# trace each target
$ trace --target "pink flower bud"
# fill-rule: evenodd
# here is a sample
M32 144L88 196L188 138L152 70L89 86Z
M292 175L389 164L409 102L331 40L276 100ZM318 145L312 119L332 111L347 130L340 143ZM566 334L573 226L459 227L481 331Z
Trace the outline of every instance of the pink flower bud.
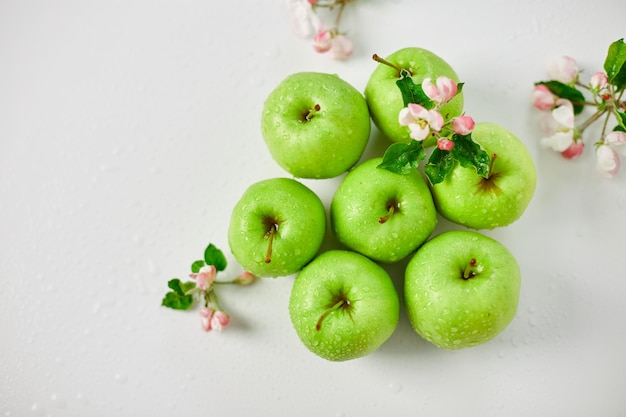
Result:
M229 316L224 312L219 310L214 312L213 316L210 321L210 324L211 328L217 331L222 331L223 328L229 324L230 320Z
M214 310L210 308L206 307L204 307L200 309L201 323L203 330L207 332L211 330L212 328L212 318L214 314Z
M604 143L620 154L626 157L626 133L621 131L613 131L605 136Z
M600 145L596 150L596 167L598 172L609 178L613 177L618 171L620 167L620 161L619 157L615 151L606 145Z
M421 85L426 96L436 103L442 104L447 102L454 98L457 92L457 86L456 82L444 76L439 76L436 81L436 85L432 83L432 79L428 77L423 80Z
M577 80L579 71L575 60L568 56L562 56L552 61L548 66L548 74L551 79L567 84L573 84Z
M204 290L208 289L213 283L217 272L215 266L211 265L206 265L201 268L198 273L188 275L196 281L196 285L198 289Z
M331 42L332 46L331 49L332 57L337 60L343 60L351 56L354 50L354 46L351 39L345 35L337 34L332 38Z
M607 75L603 72L600 71L593 74L590 80L590 87L591 91L597 93L606 87L608 80Z
M330 50L332 46L332 35L330 31L326 30L321 30L316 35L313 40L313 47L316 52L322 53L326 52Z
M460 116L453 119L452 123L453 131L460 135L467 135L471 133L474 129L475 123L472 117L468 116Z
M572 143L568 148L561 152L562 156L567 159L571 159L575 158L579 156L583 153L584 148L584 144L580 139L579 141Z
M454 142L448 139L443 138L445 139L439 139L437 143L437 147L441 150L445 151L449 151L453 149L454 145Z
M245 271L236 279L236 283L240 285L249 285L253 283L256 279L257 277L253 274L251 272Z
M557 98L545 85L541 84L536 86L533 92L533 105L540 110L548 110L552 109L555 105Z

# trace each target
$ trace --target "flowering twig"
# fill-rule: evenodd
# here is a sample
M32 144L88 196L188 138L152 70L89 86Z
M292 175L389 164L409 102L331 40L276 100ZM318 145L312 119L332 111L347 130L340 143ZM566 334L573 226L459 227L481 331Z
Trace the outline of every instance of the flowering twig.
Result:
M491 165L491 158L471 137L475 124L473 118L464 114L445 122L440 109L462 91L463 83L457 83L453 80L442 75L434 81L430 78L424 78L420 85L414 83L408 70L401 68L374 54L373 60L397 69L400 77L396 82L401 91L405 107L400 112L398 118L399 124L409 128L409 136L406 143L395 143L388 148L379 167L400 174L406 174L417 168L421 160L426 158L425 148L435 146L424 168L424 172L432 185L442 182L458 163L465 167L474 167L479 175L488 179Z
M294 32L301 37L311 39L313 48L316 52L323 53L329 52L334 59L343 60L352 55L354 48L352 40L347 35L347 33L340 31L339 27L345 7L356 0L286 0L292 15L292 24ZM318 12L319 9L326 9L331 12L336 13L333 25L328 28L325 26Z
M584 150L583 133L595 122L603 119L600 136L594 143L596 155L596 169L602 174L610 178L618 172L620 167L620 155L626 156L626 101L622 100L626 86L626 45L622 38L610 45L604 64L604 71L595 72L590 78L588 84L580 81L580 71L574 59L568 56L563 56L553 61L548 67L548 81L536 82L533 94L533 105L540 110L550 112L549 117L544 120L543 127L547 134L540 142L543 146L561 153L565 158L570 159L580 156ZM596 111L577 126L576 118L581 117L585 107L594 107ZM611 119L615 124L611 132L606 133Z
M164 297L162 301L163 306L178 310L187 310L191 308L197 303L201 303L200 315L202 328L207 331L215 330L220 331L230 323L230 317L220 306L215 288L216 285L223 284L248 285L253 283L257 277L248 272L244 272L234 279L227 281L217 281L216 276L219 271L224 271L228 263L221 250L210 243L205 250L203 259L192 263L190 277L192 281L183 282L177 278L170 280L167 285L171 290Z

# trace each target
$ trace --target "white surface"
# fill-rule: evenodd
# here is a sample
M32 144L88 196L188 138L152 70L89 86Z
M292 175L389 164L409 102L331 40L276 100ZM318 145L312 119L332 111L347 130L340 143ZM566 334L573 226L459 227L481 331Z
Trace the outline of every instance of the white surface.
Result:
M433 2L361 1L347 9L343 23L357 43L354 57L343 63L312 52L307 42L292 35L284 1L63 1L5 0L0 3L0 413L4 416L248 416L615 416L626 414L626 321L624 247L626 224L626 171L609 181L595 175L591 145L581 159L571 162L537 147L540 133L530 97L534 82L544 78L546 62L561 54L573 55L588 76L601 68L609 43L626 35L617 16L626 16L626 3L620 0L591 2L487 1L447 1L445 7ZM197 311L182 313L159 307L169 278L184 277L209 240L229 253L228 276L240 272L228 250L226 233L230 210L244 189L257 179L286 175L270 158L260 135L260 112L264 98L288 73L307 70L334 72L362 91L374 65L370 54L386 55L404 46L422 46L440 55L456 69L465 85L466 112L478 120L500 123L524 140L536 161L539 180L535 197L521 221L490 233L512 250L522 267L523 283L519 312L509 328L489 344L453 353L429 345L413 332L404 313L396 332L381 349L368 357L343 363L326 362L306 350L293 332L286 309L292 278L264 280L249 288L226 288L219 294L233 321L222 334L201 332ZM306 181L328 204L338 180ZM375 131L366 157L381 153L386 145ZM401 265L390 269L398 285L403 278ZM452 226L442 221L438 232Z

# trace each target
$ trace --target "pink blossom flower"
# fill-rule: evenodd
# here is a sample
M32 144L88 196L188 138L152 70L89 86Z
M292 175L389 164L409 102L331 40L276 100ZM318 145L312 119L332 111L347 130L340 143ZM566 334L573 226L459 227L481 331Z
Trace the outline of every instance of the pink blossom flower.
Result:
M287 0L287 5L290 10L292 18L292 29L294 33L303 38L308 38L323 30L322 23L318 16L313 9L312 4L309 0Z
M568 100L560 99L556 103L557 107L551 111L551 117L548 121L545 127L548 132L549 136L541 139L541 144L558 152L562 152L569 148L574 142L574 126L575 121L572 103Z
M626 133L621 131L613 131L605 136L604 143L623 156L626 156Z
M553 61L549 64L547 69L549 77L553 80L559 81L565 84L571 84L575 83L578 77L579 70L577 66L576 61L572 58L568 56L561 56Z
M451 100L457 94L457 86L456 82L444 76L441 76L436 79L436 83L433 85L431 78L428 77L423 80L421 85L424 92L431 100L438 104L442 104Z
M317 34L313 40L313 47L316 52L323 53L329 51L332 47L332 33L328 30L320 30Z
M533 93L533 105L540 110L548 110L552 109L555 105L557 98L544 84L540 84L535 86Z
M212 318L214 314L214 310L208 307L204 307L200 309L201 323L203 330L207 332L211 330L212 328Z
M452 127L454 132L460 135L467 135L471 133L474 129L475 123L472 117L468 116L461 116L455 117L452 121Z
M437 146L440 150L448 151L452 150L454 146L454 142L448 139L444 138L443 138L439 140L438 139Z
M571 159L575 158L579 156L583 153L584 147L584 143L580 140L571 144L568 148L561 152L562 156L567 159Z
M230 321L229 316L224 312L219 310L214 312L211 318L210 323L211 329L218 331L222 331L224 327L228 325Z
M340 34L336 34L331 41L331 53L333 58L337 60L343 60L351 56L354 50L354 46L352 40L348 36Z
M399 114L399 123L403 126L408 126L411 138L420 141L424 140L430 133L431 130L439 132L443 126L444 120L440 113L435 110L428 110L422 106L414 103L409 103L408 106L402 109Z
M200 269L198 273L193 273L188 276L196 281L196 285L198 289L204 290L208 289L213 283L217 272L215 266L211 265L205 265Z
M606 87L607 83L608 83L608 79L607 75L603 72L600 71L595 73L591 77L589 86L592 92L596 94Z
M618 171L620 167L620 160L618 155L616 151L607 145L599 145L596 150L596 168L598 172L605 176L609 178L613 177Z

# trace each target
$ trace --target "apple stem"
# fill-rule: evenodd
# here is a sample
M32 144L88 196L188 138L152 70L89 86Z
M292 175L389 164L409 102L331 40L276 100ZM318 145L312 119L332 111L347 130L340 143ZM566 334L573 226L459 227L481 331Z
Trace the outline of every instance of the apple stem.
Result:
M315 116L317 112L319 112L321 108L319 104L315 104L315 106L311 109L308 112L305 116L305 121L309 121Z
M380 63L388 66L395 69L398 74L399 78L402 73L402 68L398 65L391 62L383 58L376 54L373 54L372 57L373 60ZM410 73L412 71L408 70L406 70Z
M477 274L476 265L477 267L477 262L475 258L472 258L468 264L465 268L463 274L463 279L467 280L468 279L475 276Z
M350 301L343 298L339 300L333 305L322 313L317 322L315 328L318 332L321 328L321 326L323 321L329 314L338 309L344 306L344 304L350 305Z
M274 236L276 235L277 231L277 225L273 223L270 227L269 231L265 234L265 238L269 239L268 245L268 249L265 258L265 263L270 263Z
M395 212L397 208L397 204L389 204L388 207L388 213L384 216L379 218L379 223L382 224L383 224L390 219L390 218Z
M491 159L489 169L489 174L488 179L491 175L495 159L499 156L495 153L494 152L491 156Z

